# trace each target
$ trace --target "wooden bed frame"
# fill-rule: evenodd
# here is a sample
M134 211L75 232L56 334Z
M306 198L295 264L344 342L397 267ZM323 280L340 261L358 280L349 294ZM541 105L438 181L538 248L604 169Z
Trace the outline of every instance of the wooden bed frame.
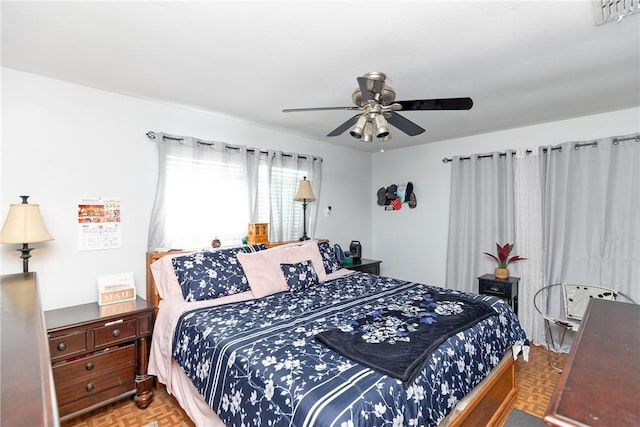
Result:
M486 378L465 398L464 403L455 407L451 414L440 423L439 427L448 426L454 427L497 426L503 426L515 404L517 394L515 386L515 362L510 350L497 368ZM154 317L157 312L160 300L150 268L151 263L167 255L174 255L191 252L192 251L173 251L169 252L146 252L146 299L155 306Z

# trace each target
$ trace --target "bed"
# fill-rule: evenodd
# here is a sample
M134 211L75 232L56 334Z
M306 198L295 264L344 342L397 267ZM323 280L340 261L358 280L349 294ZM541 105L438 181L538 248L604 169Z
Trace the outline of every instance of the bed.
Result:
M312 241L269 249L257 246L230 248L215 252L148 254L148 296L158 307L150 353L149 373L156 376L198 426L283 425L308 426L391 426L502 425L515 401L514 356L526 351L526 337L512 309L500 299L341 269L327 243ZM419 351L406 347L436 322L448 328L436 340L425 341ZM480 314L477 319L448 316L455 311ZM365 345L352 345L359 340L367 341Z

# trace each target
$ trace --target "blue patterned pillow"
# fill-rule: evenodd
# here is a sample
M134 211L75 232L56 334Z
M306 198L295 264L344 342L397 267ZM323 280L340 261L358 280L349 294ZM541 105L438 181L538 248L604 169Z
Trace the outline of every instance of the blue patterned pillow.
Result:
M250 290L249 284L243 269L236 255L240 252L248 253L266 249L266 245L261 244L208 251L198 252L191 254L173 258L172 263L177 279L182 291L183 298L188 302L212 299Z
M289 287L290 291L295 292L303 290L306 288L319 284L319 280L311 260L308 260L293 264L280 264L283 273L286 281Z
M322 241L318 242L318 246L326 273L329 274L334 272L341 268L341 263L337 259L334 251L331 247L328 242Z

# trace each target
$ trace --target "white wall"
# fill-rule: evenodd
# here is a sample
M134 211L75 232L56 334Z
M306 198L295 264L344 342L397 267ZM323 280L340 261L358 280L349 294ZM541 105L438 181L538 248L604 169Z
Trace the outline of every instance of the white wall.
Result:
M149 219L155 191L157 172L157 153L155 145L144 134L150 130L264 148L317 155L323 158L323 178L316 235L346 245L352 239L361 239L367 256L373 246L371 236L371 210L368 202L371 191L371 154L361 152L289 134L221 116L194 111L93 89L2 67L2 135L0 163L0 221L4 222L10 203L19 203L19 195L31 195L30 202L39 204L47 227L55 241L34 244L29 270L38 272L43 308L47 310L97 300L96 276L133 271L139 295L145 297L145 257ZM122 245L120 249L93 251L79 251L76 212L80 198L97 196L120 198L122 205ZM22 267L15 245L1 245L0 250L0 274L19 273ZM333 216L324 217L322 212L327 205L333 206Z
M444 157L450 158L455 155L464 155L538 146L554 145L572 141L581 141L603 137L640 132L640 108L634 108L608 113L549 123L395 150L375 154L373 160L372 196L369 202L373 211L373 229L374 257L383 260L381 267L382 274L423 283L444 285L446 276L446 255L448 228L450 181L451 164L441 162ZM409 209L405 203L400 211L386 211L375 203L375 193L378 188L409 181L413 182L418 202L416 209Z
M384 152L371 155L216 115L198 112L71 84L1 67L2 75L2 136L0 154L0 221L4 221L10 203L19 203L19 194L31 195L30 201L39 204L47 226L55 241L33 245L30 269L38 273L45 310L97 300L96 277L105 274L133 271L140 296L145 296L145 257L148 227L157 176L157 154L155 146L144 134L150 130L186 135L238 144L318 155L324 158L322 192L318 202L319 212L316 236L330 239L346 248L351 240L361 240L365 256L383 260L382 274L428 283L444 284L448 226L450 166L440 161L445 157L603 137L640 131L640 108L631 109ZM97 251L78 251L76 209L80 198L92 196L119 197L122 203L122 245L120 249ZM413 181L418 201L418 208L387 212L376 204L376 191L380 186ZM16 245L0 245L0 274L22 271ZM333 216L323 217L322 212L327 205L333 206Z

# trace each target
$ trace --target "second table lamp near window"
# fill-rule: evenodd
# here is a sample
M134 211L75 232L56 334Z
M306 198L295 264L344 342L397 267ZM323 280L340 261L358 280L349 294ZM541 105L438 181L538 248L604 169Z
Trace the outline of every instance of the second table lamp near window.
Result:
M306 177L303 177L303 180L299 181L299 185L296 194L294 198L295 201L303 202L303 234L299 241L309 240L309 237L307 236L306 223L306 210L308 202L312 202L316 200L316 198L312 190L311 182L306 179Z

